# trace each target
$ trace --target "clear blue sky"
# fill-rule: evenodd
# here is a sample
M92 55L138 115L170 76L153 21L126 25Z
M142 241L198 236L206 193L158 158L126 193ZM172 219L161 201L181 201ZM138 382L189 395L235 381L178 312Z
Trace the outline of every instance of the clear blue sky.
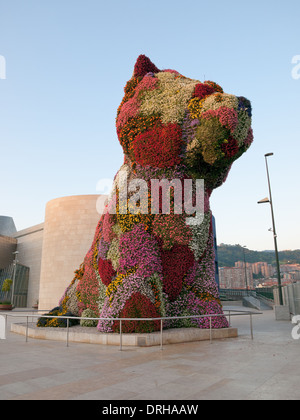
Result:
M269 204L258 205L256 201L269 195L264 160L264 153L275 152L269 160L269 165L279 249L300 249L299 208L300 79L292 78L292 58L300 53L300 0L273 1L265 0L246 2L239 1L163 0L141 1L63 0L0 0L0 55L6 60L6 79L0 79L0 214L13 217L18 230L43 222L46 203L52 199L68 195L97 194L97 182L103 178L112 178L124 160L115 129L116 110L121 101L126 81L131 77L135 61L139 54L146 54L160 68L172 68L191 78L213 80L222 86L225 92L245 96L252 101L254 142L248 152L235 162L226 183L212 194L211 207L216 219L218 243L240 244L256 250L274 249L272 233L268 231L272 224Z

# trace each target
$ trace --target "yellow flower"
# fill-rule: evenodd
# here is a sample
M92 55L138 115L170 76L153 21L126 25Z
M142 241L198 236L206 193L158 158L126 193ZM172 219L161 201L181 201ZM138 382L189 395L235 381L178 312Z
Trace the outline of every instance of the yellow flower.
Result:
M110 283L106 290L106 296L109 297L110 304L112 302L114 295L114 293L116 293L118 288L122 283L124 278L125 278L129 275L134 273L137 269L137 266L131 268L126 271L126 273L119 273L115 279Z
M195 97L190 100L188 104L188 108L190 115L190 116L192 119L196 119L200 117L200 115L202 107L204 100L197 97Z

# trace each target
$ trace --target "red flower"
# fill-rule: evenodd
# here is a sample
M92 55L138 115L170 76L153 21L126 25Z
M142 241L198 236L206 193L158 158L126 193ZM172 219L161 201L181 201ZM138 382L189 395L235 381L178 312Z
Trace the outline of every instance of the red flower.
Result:
M184 276L193 265L194 263L194 255L188 246L182 245L174 245L171 250L163 250L162 253L163 282L163 289L168 295L170 301L174 301L180 293L182 288L182 283Z
M99 259L98 264L98 268L101 279L103 283L107 286L109 285L112 279L116 274L116 271L113 269L112 264L110 260L104 260L100 258Z
M76 290L80 293L80 298L78 304L80 315L84 309L89 308L96 312L97 312L98 308L98 303L97 303L99 291L99 285L98 280L96 276L95 271L93 264L93 247L91 247L84 260L84 270L81 277L78 282ZM97 227L96 235L100 225L100 221Z
M136 292L131 295L130 299L127 300L124 307L121 312L119 316L121 318L156 318L160 316L157 310L152 302L144 295L139 292ZM160 320L155 321L122 321L122 332L129 333L134 333L132 332L140 333L158 331L160 328ZM114 332L119 332L119 321L115 321L112 328Z
M134 67L134 76L137 77L141 76L142 77L148 73L150 72L154 73L158 73L159 69L153 64L149 58L144 55L140 55L137 60Z
M181 149L183 143L182 138L182 132L180 126L174 122L169 124L155 127L137 135L133 142L133 149L136 162L143 166L149 165L153 167L159 167L161 168L174 166L180 163L181 159L180 157Z
M209 85L214 88L214 90L215 92L224 93L224 92L221 86L214 82L209 80L205 80L204 83L204 84Z
M239 147L236 139L230 136L227 143L223 143L221 146L221 149L224 154L225 152L225 156L228 158L233 158L237 153L239 149Z
M215 91L214 87L204 83L199 83L201 84L196 84L194 92L194 97L198 97L198 98L202 99L209 95L210 95L215 92Z

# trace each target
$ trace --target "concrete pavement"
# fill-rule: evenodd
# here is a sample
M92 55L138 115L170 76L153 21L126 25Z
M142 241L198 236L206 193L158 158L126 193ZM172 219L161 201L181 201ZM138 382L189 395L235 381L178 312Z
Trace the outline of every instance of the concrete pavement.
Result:
M276 321L274 311L266 311L259 315L253 315L254 340L251 340L248 316L231 317L231 325L238 328L239 337L217 340L165 345L162 351L159 347L124 347L122 351L116 346L76 343L70 343L68 348L64 342L44 340L30 339L26 343L24 336L9 332L5 340L0 340L0 400L150 400L267 400L300 400L300 366L299 361L300 341L292 338L292 330L295 326L289 321Z

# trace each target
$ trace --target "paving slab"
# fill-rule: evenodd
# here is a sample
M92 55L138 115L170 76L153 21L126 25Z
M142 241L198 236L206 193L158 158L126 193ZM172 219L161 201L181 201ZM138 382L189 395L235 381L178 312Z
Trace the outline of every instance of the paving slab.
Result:
M290 321L276 321L274 311L266 311L253 316L253 340L251 339L248 316L231 316L231 326L238 329L238 336L234 338L225 338L211 341L202 341L164 345L162 351L159 346L149 347L140 347L124 346L121 352L117 346L71 342L67 348L64 341L30 339L26 342L24 336L10 332L11 319L8 318L8 331L5 339L0 339L0 400L99 400L103 401L126 400L130 401L145 400L151 401L160 400L294 400L300 399L300 365L297 361L299 357L300 341L292 337L292 329L296 326Z

